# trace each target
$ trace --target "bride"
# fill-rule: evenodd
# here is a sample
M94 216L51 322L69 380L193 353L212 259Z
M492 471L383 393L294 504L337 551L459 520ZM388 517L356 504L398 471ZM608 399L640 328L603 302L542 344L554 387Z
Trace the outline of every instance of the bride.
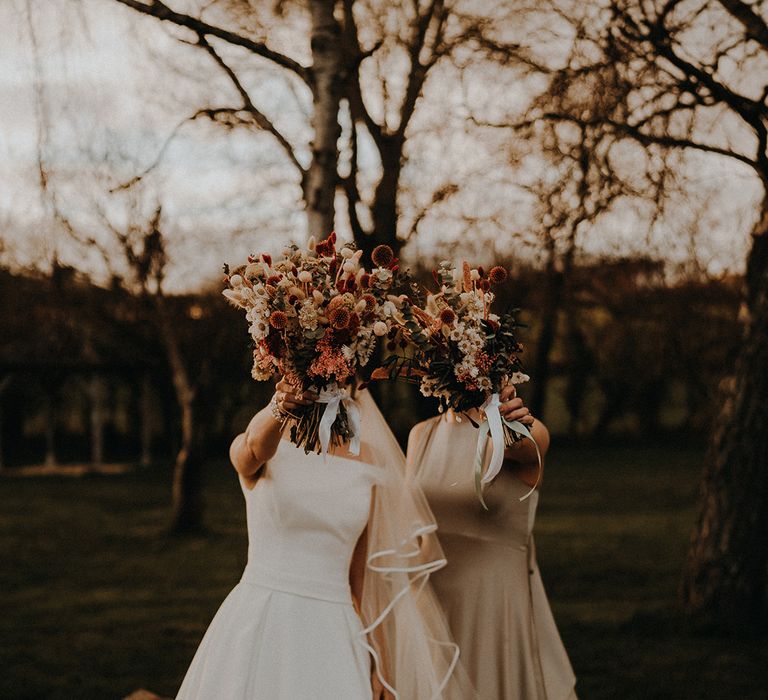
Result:
M255 415L244 433L236 437L229 451L245 497L249 540L248 561L241 580L225 600L203 638L177 696L177 700L334 700L470 698L475 696L457 665L458 653L426 579L446 563L435 535L436 524L420 490L404 482L405 461L401 450L367 390L353 397L361 413L362 446L357 457L344 445L325 457L299 449L283 436L284 415L309 405L317 398L281 380L270 405Z

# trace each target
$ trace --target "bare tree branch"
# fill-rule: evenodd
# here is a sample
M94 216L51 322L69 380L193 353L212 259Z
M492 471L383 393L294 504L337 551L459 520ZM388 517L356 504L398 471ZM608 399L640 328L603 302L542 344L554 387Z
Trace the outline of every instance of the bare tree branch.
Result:
M422 14L418 16L414 36L409 46L410 70L404 98L401 106L399 123L393 134L399 140L403 139L409 122L415 110L416 103L424 85L429 70L434 63L429 61L425 64L421 62L420 56L425 46L427 33L434 20L436 40L442 35L442 26L445 20L446 14L443 0L432 0Z
M739 0L718 0L727 12L742 24L745 30L746 37L762 45L763 47L768 48L768 23L748 4Z
M273 122L254 105L248 93L235 73L205 38L204 35L199 35L198 44L208 52L227 75L244 101L242 110L248 112L259 127L273 135L285 152L291 162L297 169L302 177L306 174L306 170L297 159L295 149L287 139L276 127Z
M737 160L755 169L759 169L759 164L756 160L733 150L710 144L702 143L689 138L678 137L665 134L648 134L629 124L604 119L592 120L580 119L574 116L556 113L544 113L541 118L553 121L569 122L581 126L598 126L602 124L609 127L617 133L631 138L643 145L656 145L670 148L691 149L723 156ZM530 126L534 121L521 122L520 126Z
M432 207L444 201L458 192L460 188L458 184L454 183L447 183L434 191L428 203L419 209L408 231L403 238L404 242L408 242L417 234L419 225L426 217Z
M203 117L215 122L222 123L229 127L251 123L251 114L242 108L234 108L222 107L218 108L208 107L197 110L194 114L179 121L166 138L152 162L142 171L128 180L113 187L108 190L110 194L129 189L139 183L159 165L168 149L183 125ZM237 117L241 113L248 114L248 119ZM231 121L225 121L220 118L224 116L232 117Z
M153 0L147 3L136 0L112 0L128 7L140 13L153 16L159 19L191 30L199 36L214 36L230 44L242 47L251 52L269 60L277 65L290 71L299 77L308 84L312 83L312 69L302 65L290 57L269 48L264 43L255 41L239 34L211 24L187 14L176 12L159 0Z

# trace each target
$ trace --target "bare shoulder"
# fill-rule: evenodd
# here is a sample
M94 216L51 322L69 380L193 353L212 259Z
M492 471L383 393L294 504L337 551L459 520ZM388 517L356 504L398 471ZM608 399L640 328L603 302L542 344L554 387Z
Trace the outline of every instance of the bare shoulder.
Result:
M432 417L414 425L409 432L406 454L410 459L425 435L438 417Z
M414 440L420 438L427 429L434 421L436 417L431 417L416 424L412 427L409 433L409 444Z

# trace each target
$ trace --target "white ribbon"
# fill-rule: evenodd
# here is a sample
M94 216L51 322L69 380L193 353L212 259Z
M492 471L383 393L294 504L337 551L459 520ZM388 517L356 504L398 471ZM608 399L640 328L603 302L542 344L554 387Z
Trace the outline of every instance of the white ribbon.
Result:
M499 393L493 393L481 407L487 418L479 426L475 465L475 484L477 493L482 505L487 509L482 494L482 487L491 482L499 473L503 463L505 447L503 430L505 425L516 433L531 440L536 450L538 463L537 479L535 485L523 496L519 500L524 501L534 492L540 481L542 462L539 447L527 427L519 421L508 421L501 416L499 409L501 403ZM485 442L488 432L490 432L493 448L491 460L487 470L483 474L483 465L485 449Z
M504 457L504 440L502 418L499 409L501 402L499 393L493 393L482 406L481 410L485 412L488 427L490 432L493 448L491 460L487 470L481 479L481 484L485 485L490 482L497 476L501 469ZM484 440L486 432L481 430L478 436L478 450L480 450L481 443L484 448Z
M316 402L326 404L319 426L318 431L321 447L321 453L325 458L330 443L331 429L335 421L342 401L347 412L350 430L352 435L350 440L349 453L358 456L360 452L360 442L361 422L359 410L355 402L351 399L348 390L342 389L334 382L320 392Z

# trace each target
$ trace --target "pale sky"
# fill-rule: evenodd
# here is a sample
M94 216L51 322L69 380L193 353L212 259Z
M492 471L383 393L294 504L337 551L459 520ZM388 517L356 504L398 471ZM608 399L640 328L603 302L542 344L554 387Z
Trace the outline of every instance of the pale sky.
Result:
M51 200L41 198L37 170L38 148L51 174L50 184L59 208L79 230L109 241L101 216L108 216L116 226L128 222L125 197L109 195L109 189L141 172L153 162L175 127L201 106L234 104L233 92L222 74L201 51L177 42L182 33L116 5L113 0L1 0L0 21L9 33L0 50L0 253L7 263L45 266L53 254L98 275L105 271L98 256L73 246L64 232L52 222ZM202 120L183 125L147 181L137 206L149 212L160 200L172 258L168 286L178 290L189 290L216 279L223 261L236 263L252 250L275 249L290 238L301 242L306 234L295 173L269 135L237 130L230 132ZM467 91L454 89L447 69L426 86L427 101L415 116L404 181L411 185L402 201L404 231L420 202L442 181L459 181L463 190L426 218L420 234L408 250L411 256L435 257L456 240L468 256L537 252L525 241L532 201L516 184L529 175L512 172L506 163L504 135L481 139L463 132L465 98L488 109L524 100L513 76L475 75ZM674 224L663 222L646 238L643 211L625 206L584 237L583 250L621 254L644 249L679 260L688 255L689 236L679 232L698 219L697 254L713 272L742 268L759 189L748 170L710 157L693 156L683 176L693 184L689 196L677 203ZM237 51L224 50L244 74L259 106L279 124L306 160L308 94L299 87L294 90L270 68ZM286 31L269 39L303 60L304 47ZM461 221L466 216L488 217L468 233ZM30 17L37 43L38 72L30 35ZM49 136L39 142L41 122ZM180 9L193 3L170 3Z

